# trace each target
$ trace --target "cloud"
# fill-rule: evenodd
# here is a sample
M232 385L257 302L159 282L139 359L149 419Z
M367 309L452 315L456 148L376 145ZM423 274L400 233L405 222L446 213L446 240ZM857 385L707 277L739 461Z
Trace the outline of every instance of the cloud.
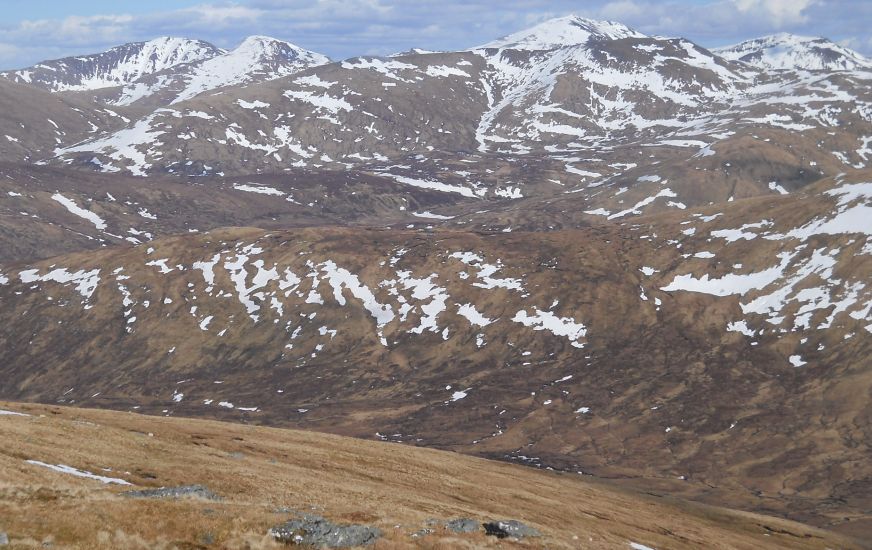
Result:
M194 27L200 27L225 28L233 25L257 23L267 14L264 10L238 5L224 5L203 4L182 9L172 13L173 16L189 22Z
M816 3L814 0L733 0L740 13L752 15L762 15L768 17L776 28L808 22L807 10L810 6Z
M17 49L0 51L0 61L5 67L29 65L47 56L71 55L103 50L114 45L166 35L205 39L222 47L233 47L251 33L274 36L339 59L357 55L386 54L415 47L436 50L464 49L556 17L572 13L591 18L617 20L648 34L686 37L702 45L712 47L775 32L785 31L844 40L864 53L871 53L872 3L867 0L588 0L504 0L498 4L492 0L283 0L193 1L176 9L139 14L84 14L65 18L0 23L0 43L15 45Z
M54 20L48 19L23 21L15 28L5 33L4 38L8 41L12 41L25 47L41 42L48 43L86 44L94 42L111 41L123 39L134 20L133 15L95 15L91 16L69 16L61 20Z

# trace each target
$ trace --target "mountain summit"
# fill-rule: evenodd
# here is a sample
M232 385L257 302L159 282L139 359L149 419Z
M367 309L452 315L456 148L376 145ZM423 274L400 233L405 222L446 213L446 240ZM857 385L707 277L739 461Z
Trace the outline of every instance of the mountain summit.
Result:
M283 77L313 66L329 63L329 58L282 40L264 36L250 36L232 50L221 49L207 42L182 38L161 37L150 41L125 44L97 54L46 61L24 69L0 73L4 77L15 82L35 85L53 92L70 91L103 93L102 100L118 105L129 105L148 97L162 97L161 103L174 103L185 100L212 89ZM120 91L101 92L110 88L119 88Z
M330 60L326 56L307 50L288 42L265 36L250 36L233 50L193 66L185 78L186 84L173 103L189 99L207 90L254 81L265 81L286 76L313 66L327 64Z
M535 26L506 36L483 45L478 48L489 48L529 50L546 50L566 46L586 44L589 40L615 40L625 38L645 38L646 36L620 23L612 21L601 21L583 18L575 15L546 20Z
M783 70L805 69L810 70L846 70L867 69L872 67L872 61L857 52L839 45L825 38L800 36L787 33L781 33L742 42L736 45L712 50L726 59L743 62L766 69Z
M124 44L96 54L70 57L42 62L31 67L2 73L0 75L19 83L33 84L51 91L86 91L129 84L145 76L163 71L182 64L201 61L221 55L224 51L205 41L171 37L160 37L149 41Z

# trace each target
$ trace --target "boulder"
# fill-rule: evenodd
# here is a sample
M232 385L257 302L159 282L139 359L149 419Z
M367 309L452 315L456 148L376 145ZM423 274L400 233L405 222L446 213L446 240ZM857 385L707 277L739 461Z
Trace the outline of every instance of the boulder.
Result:
M337 525L322 517L311 515L303 515L302 517L294 519L273 528L268 532L272 537L281 542L317 547L340 548L371 545L383 534L378 528L361 525Z
M446 529L455 533L473 533L479 531L481 528L481 524L475 520L467 518L451 519L445 523Z
M542 536L539 531L515 520L505 520L501 521L493 521L484 524L486 535L495 536L499 538L514 538L535 537Z

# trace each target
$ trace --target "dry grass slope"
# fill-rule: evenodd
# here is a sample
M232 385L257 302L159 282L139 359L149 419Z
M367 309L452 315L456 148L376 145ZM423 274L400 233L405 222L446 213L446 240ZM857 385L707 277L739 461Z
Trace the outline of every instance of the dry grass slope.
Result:
M53 548L105 549L114 548L279 548L266 534L269 527L288 519L283 507L318 513L334 521L373 524L386 533L374 548L630 548L631 541L655 548L861 548L858 544L837 535L784 520L643 495L566 474L551 473L434 450L320 434L200 420L141 416L136 414L6 402L0 409L17 411L31 416L0 415L0 531L8 531L13 548L39 547L49 541ZM456 517L518 519L542 531L543 538L524 542L501 541L480 535L453 535L442 531L417 539L410 537L429 518L447 519ZM225 497L219 502L200 500L134 500L119 496L127 487L76 477L26 463L26 459L65 465L107 476L120 477L140 488L202 483Z

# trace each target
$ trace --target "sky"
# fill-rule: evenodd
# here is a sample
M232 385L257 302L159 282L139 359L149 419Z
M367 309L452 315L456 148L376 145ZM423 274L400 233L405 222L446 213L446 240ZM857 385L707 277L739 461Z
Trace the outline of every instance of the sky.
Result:
M872 57L872 0L392 0L136 0L3 0L0 24L0 69L20 68L47 59L98 52L120 44L170 35L205 40L224 48L233 47L249 35L258 34L283 39L338 60L360 55L386 55L415 47L433 50L455 50L473 47L548 19L570 14L593 18L619 21L647 34L685 37L705 47L721 46L776 32L826 37Z

